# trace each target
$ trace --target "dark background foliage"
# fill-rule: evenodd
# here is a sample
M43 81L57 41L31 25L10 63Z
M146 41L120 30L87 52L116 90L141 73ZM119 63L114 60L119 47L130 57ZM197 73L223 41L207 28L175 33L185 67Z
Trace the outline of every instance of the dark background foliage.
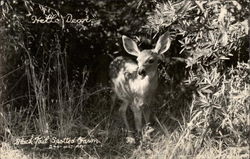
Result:
M24 68L25 62L27 58L24 52L17 44L19 40L23 40L23 44L26 49L31 52L32 59L35 61L35 68L36 72L43 72L42 70L47 67L53 72L55 68L53 62L47 66L47 63L56 55L52 53L57 49L61 50L66 50L67 54L66 56L68 76L70 80L82 81L81 73L83 68L87 68L90 73L87 86L92 87L99 83L106 85L108 84L108 66L110 62L115 56L124 54L121 45L121 35L125 34L129 36L134 35L143 35L142 27L145 23L145 13L153 7L150 2L143 2L139 4L133 1L130 2L126 1L98 1L89 1L61 1L57 2L53 1L11 1L5 4L11 14L6 15L5 21L3 21L4 27L8 28L7 34L13 38L8 40L8 45L12 45L11 51L3 50L11 60L6 60L7 64L5 65L4 74L13 70L17 66ZM56 10L60 11L60 15L72 14L74 18L84 18L89 15L89 19L94 21L93 24L84 24L84 29L74 24L66 24L63 29L61 25L55 24L32 24L31 15L44 16L39 5L46 7L50 7L52 14ZM7 81L9 90L8 93L14 96L18 96L25 93L27 88L27 84L22 71L18 71L13 77L9 77ZM56 48L56 40L60 40L60 48ZM16 83L18 78L20 84Z

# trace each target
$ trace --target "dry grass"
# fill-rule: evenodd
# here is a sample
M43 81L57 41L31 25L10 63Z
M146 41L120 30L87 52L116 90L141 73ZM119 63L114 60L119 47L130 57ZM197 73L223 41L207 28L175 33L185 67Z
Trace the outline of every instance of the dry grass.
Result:
M58 151L50 152L48 151L42 152L31 150L24 150L16 148L7 143L3 142L0 151L0 159L28 159L32 158L37 159L60 158L64 159L73 158L79 159L86 158L134 158L143 159L141 158L150 159L187 158L206 159L217 159L221 158L230 159L245 159L249 158L249 146L241 147L232 147L222 148L221 144L215 146L216 141L210 141L210 143L206 143L206 146L201 148L198 154L192 154L193 149L193 145L188 142L182 143L178 148L174 155L173 154L175 148L178 141L175 141L169 137L159 136L146 145L149 147L144 146L147 144L144 144L137 147L125 145L127 143L120 143L120 148L115 148L118 150L112 150L113 154L106 147L107 151L103 153L103 150L99 150L98 155L90 154L84 150L77 153L73 152ZM127 151L128 155L123 153ZM116 151L116 154L113 153ZM117 151L120 150L120 152Z
M99 88L91 93L84 89L84 92L71 90L69 93L71 98L84 93L83 107L74 107L74 103L78 103L80 101L71 101L72 105L69 105L69 101L64 98L64 101L57 103L63 103L63 110L57 109L60 111L46 111L48 119L49 130L49 135L62 137L73 136L81 136L98 138L102 145L91 145L77 151L71 150L59 149L39 151L29 148L16 147L11 144L14 138L31 134L41 135L40 129L29 129L30 127L24 125L32 125L32 117L27 115L25 112L33 110L23 109L10 111L6 118L7 124L10 128L5 137L0 150L1 158L5 159L12 158L18 159L25 158L37 158L41 159L50 158L143 158L147 159L164 158L195 158L200 159L207 158L223 158L242 159L249 158L249 146L247 142L247 134L249 134L249 107L250 102L248 93L250 89L249 85L246 81L249 76L244 72L249 70L249 66L245 64L238 64L238 66L229 70L227 74L220 75L216 71L202 73L202 79L207 78L211 85L214 78L219 79L218 85L212 85L216 87L215 91L219 93L201 95L201 92L197 94L193 91L193 99L185 104L187 108L183 109L173 110L173 106L178 106L174 98L166 98L163 103L161 110L166 112L173 111L172 115L168 113L156 112L157 122L153 123L152 127L146 127L144 131L143 138L138 145L126 144L126 135L116 107L112 113L110 113L110 89ZM216 111L211 111L211 106L205 106L204 101L211 103L217 103ZM70 113L64 106L70 106L72 109ZM203 81L203 85L207 88L205 83ZM203 93L208 92L203 89ZM21 131L24 126L25 131ZM183 99L183 96L178 97ZM67 115L71 113L70 117Z
M79 84L70 81L66 78L67 72L63 71L65 66L64 55L57 48L54 53L56 65L54 74L50 74L47 66L41 71L44 73L35 72L33 60L30 59L29 64L26 69L26 74L31 85L34 91L29 92L30 96L29 98L33 106L16 109L14 105L8 104L6 111L1 114L4 120L3 129L5 133L3 139L2 145L0 149L1 159L16 158L14 159L29 158L35 158L39 159L52 158L150 158L169 158L167 159L179 158L249 158L249 153L247 140L249 132L249 125L250 86L248 82L250 69L248 64L240 63L236 66L229 69L223 73L218 72L216 69L210 70L202 68L200 72L189 72L191 74L184 84L178 86L164 89L158 98L154 121L151 127L147 127L144 132L143 138L138 145L126 144L126 133L124 130L117 107L111 112L111 92L109 88L98 87L91 89L86 89L85 85L88 78L88 71L83 69L83 81ZM30 148L16 147L12 145L14 139L18 137L26 137L32 134L37 135L45 135L61 137L70 137L81 136L89 138L92 137L97 138L101 143L101 145L94 145L87 146L82 149L74 150L57 149L40 151ZM45 81L45 76L56 81L55 91L50 89L51 84L49 80ZM192 92L189 87L194 87L192 83L196 83L195 88Z

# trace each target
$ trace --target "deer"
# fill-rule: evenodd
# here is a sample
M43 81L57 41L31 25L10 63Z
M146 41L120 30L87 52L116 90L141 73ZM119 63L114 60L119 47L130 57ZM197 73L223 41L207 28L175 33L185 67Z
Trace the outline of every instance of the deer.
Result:
M134 117L135 127L138 134L142 134L142 125L143 119L146 124L149 123L150 115L150 107L152 100L155 96L158 85L158 65L159 61L163 60L164 56L163 55L170 47L171 42L171 38L168 32L167 32L160 36L156 44L155 48L140 51L135 41L128 37L122 34L122 43L124 48L127 53L136 57L136 63L131 58L120 56L116 57L110 64L109 69L109 74L111 81L112 87L115 97L121 100L121 105L119 109L122 118L127 130L132 133L129 123L127 119L127 110L129 106L132 111Z

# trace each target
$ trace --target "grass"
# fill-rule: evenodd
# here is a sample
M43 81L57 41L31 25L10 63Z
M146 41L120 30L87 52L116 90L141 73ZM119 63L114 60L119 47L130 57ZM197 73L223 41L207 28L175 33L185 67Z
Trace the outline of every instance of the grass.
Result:
M173 85L174 81L170 78L164 80L169 80L162 85L153 108L154 117L150 126L145 128L142 140L136 145L126 143L126 133L118 109L118 105L111 111L111 89L108 87L98 86L91 88L86 88L86 83L88 82L89 72L85 67L82 71L82 81L70 81L68 78L66 52L60 50L60 43L58 39L57 42L51 51L51 55L43 67L36 70L37 61L31 57L30 52L23 46L23 50L27 54L28 60L23 76L27 76L28 91L25 95L28 100L27 105L19 104L19 98L17 97L3 102L1 113L1 137L0 158L3 159L13 158L17 159L26 158L35 158L39 159L52 158L165 158L249 158L249 145L248 141L250 121L249 120L250 91L249 76L249 64L245 63L240 63L235 67L229 68L223 72L219 72L216 68L210 70L201 66L198 70L190 70L188 78L180 83ZM27 138L32 135L37 136L46 136L62 138L69 137L77 137L94 138L99 140L101 145L90 144L80 149L65 149L57 148L40 150L29 147L12 145L15 140L22 137ZM130 115L130 122L132 122L132 115ZM52 72L50 67L54 67Z
M49 102L43 100L44 96L49 94L46 89L41 89L36 98L45 103L43 109L38 109L41 103L36 103L36 107L13 109L11 105L2 113L5 121L3 126L5 134L0 149L0 158L3 159L13 158L17 159L28 158L35 158L39 159L52 158L143 158L147 159L150 158L210 158L249 158L249 143L247 142L249 131L249 93L250 88L247 82L249 75L245 73L249 70L249 65L240 62L237 67L229 69L226 73L222 74L215 70L211 72L204 69L200 76L191 76L186 82L184 90L181 85L173 89L166 89L164 95L159 97L159 101L156 105L155 110L155 117L151 127L146 127L143 134L143 138L138 145L126 144L126 133L116 107L111 113L110 102L111 92L109 88L97 87L93 90L89 90L84 87L88 76L86 70L83 74L83 84L79 87L73 87L74 83L68 83L56 91L58 101ZM81 149L66 149L40 150L13 145L13 141L17 138L31 136L31 134L37 135L45 135L61 137L78 137L80 136L88 138L94 137L100 141L102 145L89 145ZM186 93L192 82L198 79L198 84L195 90L187 97ZM33 78L37 84L41 84L40 88L44 88L45 83L39 82L38 78ZM203 88L211 89L213 87L213 94ZM46 114L46 118L39 118L42 114ZM60 83L65 82L58 75ZM180 96L171 97L178 94Z
M109 145L104 145L104 149L96 148L96 152L92 152L91 154L85 150L78 152L71 152L54 150L53 152L48 151L42 152L31 150L26 150L18 149L14 147L7 143L3 142L0 151L0 158L9 159L13 158L17 159L30 158L37 158L41 159L50 158L79 158L77 159L86 158L153 158L151 159L160 158L198 158L196 159L205 158L209 159L214 158L224 158L241 159L249 158L249 147L239 147L235 146L223 148L222 142L214 141L215 140L207 141L206 146L202 147L197 154L192 153L195 151L193 145L189 142L185 141L178 144L179 140L180 132L174 132L168 137L160 135L156 137L146 144L140 145L137 147L123 143L118 144L114 147L110 147ZM176 150L177 144L179 146Z

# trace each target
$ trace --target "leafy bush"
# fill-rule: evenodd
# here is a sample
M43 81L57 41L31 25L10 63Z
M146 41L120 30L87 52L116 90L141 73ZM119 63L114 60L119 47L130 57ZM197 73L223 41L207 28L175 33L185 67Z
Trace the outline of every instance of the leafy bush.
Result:
M223 63L224 60L229 60L232 56L236 56L239 59L235 59L234 64L237 60L246 62L249 58L246 48L241 48L247 46L248 23L247 19L249 8L246 4L250 2L246 1L201 1L181 1L173 3L157 3L155 11L148 16L148 22L145 27L149 29L153 29L154 32L159 32L167 29L174 32L175 36L181 35L181 39L178 41L181 43L182 47L180 54L185 54L187 67L191 67L194 65L200 64L208 66L210 65ZM237 49L237 52L233 51Z
M245 5L250 1L170 1L163 3L155 1L155 10L149 14L147 24L143 27L158 34L167 30L173 33L173 39L174 47L180 42L182 50L171 55L172 60L186 61L186 80L182 80L184 93L189 94L188 89L194 87L192 95L193 98L188 106L189 112L185 112L187 109L182 110L182 114L184 114L184 120L179 119L179 123L182 123L186 129L183 140L189 140L194 142L193 144L196 150L205 142L208 143L211 137L220 140L225 144L243 146L247 144L247 136L249 133L249 123L248 118L250 97L249 96L250 87L249 83L250 71L249 63L248 28L249 5ZM170 104L171 95L167 101L167 105L175 106L179 106L178 102ZM177 101L181 100L184 97L180 95ZM172 70L177 74L176 70ZM172 110L175 112L180 110ZM179 91L179 94L183 92Z

